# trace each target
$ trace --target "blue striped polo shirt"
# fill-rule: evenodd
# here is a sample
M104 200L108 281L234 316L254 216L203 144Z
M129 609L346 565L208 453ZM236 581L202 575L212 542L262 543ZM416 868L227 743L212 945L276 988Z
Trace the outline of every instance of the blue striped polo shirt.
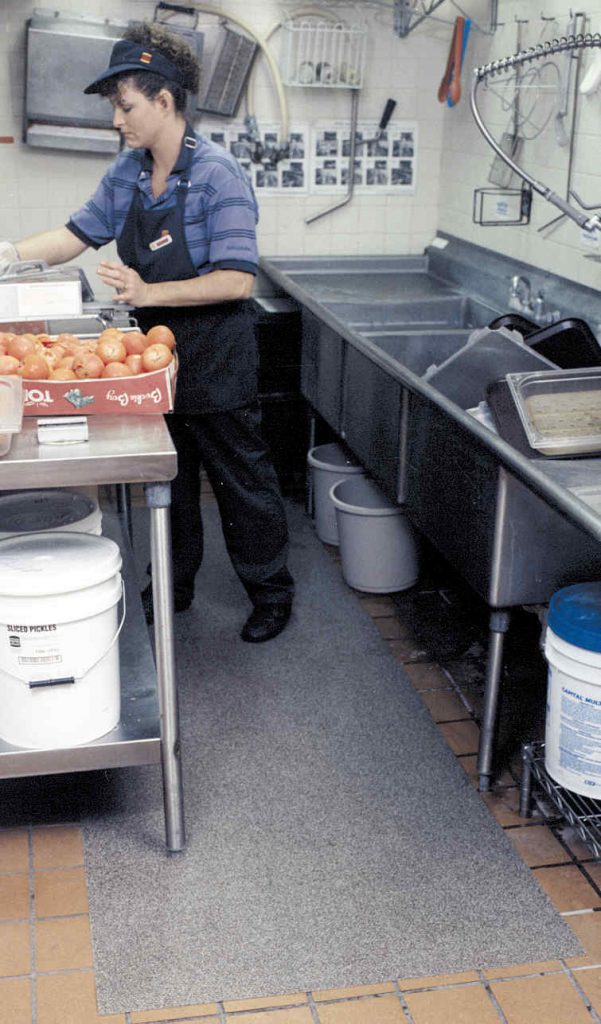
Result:
M196 139L189 176L190 186L185 200L184 219L185 237L190 255L200 276L217 269L234 269L256 274L258 263L256 224L258 220L258 207L249 179L234 157L223 148L191 130L187 124L185 135ZM152 159L148 151L141 149L123 149L102 179L94 195L68 221L66 227L85 244L96 249L120 237L136 188L142 191L144 209L165 209L176 204L175 190L189 152L182 142L180 153L167 182L165 192L156 199L151 192Z

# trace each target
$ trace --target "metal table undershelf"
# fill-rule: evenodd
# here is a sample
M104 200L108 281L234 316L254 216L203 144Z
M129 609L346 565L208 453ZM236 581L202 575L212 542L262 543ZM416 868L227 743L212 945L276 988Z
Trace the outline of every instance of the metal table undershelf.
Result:
M154 598L156 669L134 571L126 516L103 515L103 532L118 543L122 551L128 627L120 636L120 658L122 713L118 727L93 742L73 747L38 750L18 748L0 740L0 779L157 763L162 765L166 839L168 851L181 851L185 844L185 834L172 616L173 603L169 509L170 483L177 471L177 458L163 416L89 416L89 440L83 443L39 446L36 417L25 418L22 433L15 435L10 452L0 460L0 490L111 484L143 483L150 512L150 532Z
M546 770L544 753L545 745L542 740L523 745L522 751L522 777L520 789L520 814L525 817L531 814L532 786L533 782L539 787L557 810L560 817L576 830L578 837L590 847L595 857L601 858L601 801L575 793L562 787L551 778Z

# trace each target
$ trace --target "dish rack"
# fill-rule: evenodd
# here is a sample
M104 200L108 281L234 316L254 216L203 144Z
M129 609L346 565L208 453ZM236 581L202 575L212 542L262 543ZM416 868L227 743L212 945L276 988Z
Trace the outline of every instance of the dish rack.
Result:
M366 37L366 29L356 24L333 23L321 20L286 21L283 26L282 77L285 85L296 87L361 88L364 76Z
M520 814L525 817L530 815L533 782L540 788L563 819L574 828L579 838L590 847L596 858L601 858L601 801L578 794L563 788L550 777L545 766L544 749L545 745L542 740L524 744L522 748L522 777L520 789Z

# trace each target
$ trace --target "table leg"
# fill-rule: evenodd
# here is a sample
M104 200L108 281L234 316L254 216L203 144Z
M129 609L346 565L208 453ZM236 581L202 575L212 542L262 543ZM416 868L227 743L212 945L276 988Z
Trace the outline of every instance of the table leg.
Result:
M480 738L478 756L479 789L484 792L489 791L492 774L499 700L503 662L504 639L510 623L510 610L497 610L491 612L489 623L489 645L486 672L483 713L480 730Z
M179 722L173 636L173 592L170 519L169 513L171 490L169 483L145 484L146 502L150 509L151 529L151 547L156 661L161 719L161 751L167 848L173 852L181 851L185 845L185 832Z
M131 545L133 538L130 485L128 484L116 484L117 511L124 517L127 530L128 537Z
M314 505L313 482L312 468L307 463L306 469L305 513L312 518L314 515ZM309 407L308 417L309 451L315 446L316 436L316 415L313 409Z

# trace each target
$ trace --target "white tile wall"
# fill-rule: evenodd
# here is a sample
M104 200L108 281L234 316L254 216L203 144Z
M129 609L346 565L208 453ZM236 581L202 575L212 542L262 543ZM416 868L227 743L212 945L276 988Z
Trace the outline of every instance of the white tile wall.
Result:
M601 265L585 258L585 253L601 251L583 245L579 226L564 218L556 228L541 233L537 230L560 212L535 194L531 224L526 227L480 227L472 224L471 199L475 188L485 186L494 154L482 138L473 120L468 104L462 103L445 116L439 197L439 226L444 230L595 288L601 283ZM469 62L470 68L516 52L517 18L528 20L522 28L524 46L535 45L541 38L552 38L566 33L570 4L558 0L499 0L499 28L493 36L478 34L474 37ZM573 186L587 202L601 201L601 92L591 96L580 96L578 100L573 157ZM524 143L521 160L525 169L536 179L565 197L568 178L569 150L557 145L552 118L538 138ZM479 105L489 126L503 132L510 124L510 113L503 108L498 96L488 96L481 86L478 91ZM587 31L601 31L601 4L597 0L587 6ZM553 93L540 91L538 95L539 112L547 102L552 110ZM523 94L523 112L536 97L532 90ZM588 51L582 55L581 76L585 72L592 55ZM556 18L556 22L543 22L541 12L548 18ZM476 6L475 2L461 5L472 11ZM568 128L573 111L570 107Z
M394 119L419 120L419 178L414 196L358 195L341 210L308 226L304 217L333 203L335 196L262 196L259 235L261 253L289 255L369 252L376 253L419 252L435 233L444 111L434 98L449 40L449 28L437 26L433 34L420 31L406 41L394 35L391 9L366 5L364 10L335 8L339 16L352 20L363 14L369 26L367 81L360 95L360 120L378 120L388 96L398 100ZM156 4L142 0L64 0L45 4L43 0L3 0L0 12L0 135L14 136L14 144L0 144L0 237L18 238L60 224L92 193L108 161L101 156L27 147L21 142L24 83L25 22L35 5L122 20L129 18L151 18ZM286 89L291 121L308 125L325 119L349 119L351 94L346 90ZM233 15L265 35L281 19L283 8L272 0L224 0L213 5L216 10ZM254 77L254 107L260 123L279 121L279 106L264 59L259 60ZM93 275L99 254L90 251L77 261ZM279 53L278 33L272 37L273 54ZM207 118L204 125L214 127L217 119ZM213 21L201 13L200 23Z
M330 8L349 21L363 15L369 30L366 83L360 94L360 119L378 120L388 96L398 101L394 119L418 122L417 184L412 196L356 195L344 208L308 226L304 218L332 203L335 197L307 195L261 195L260 247L264 255L420 253L439 228L596 287L601 275L601 267L583 256L592 249L583 245L577 225L563 221L553 233L540 234L536 229L555 214L553 208L536 196L531 226L518 228L482 228L472 224L473 188L486 185L493 154L478 131L467 103L472 67L516 50L516 16L529 21L522 29L524 44L536 43L546 26L540 15L557 16L558 26L547 25L547 32L565 28L569 5L553 0L498 0L500 26L494 36L473 29L463 74L464 97L454 109L439 104L436 96L450 44L452 20L458 12L450 0L438 9L441 20L430 19L404 40L394 34L391 9L381 4L360 3L346 9ZM92 193L108 161L102 156L27 147L21 142L24 83L25 22L35 5L117 19L152 18L155 0L58 0L50 5L40 0L4 0L0 5L0 136L14 137L14 143L0 144L0 237L18 238L60 224ZM574 159L574 186L588 201L601 200L601 96L580 99ZM286 89L291 122L309 125L327 119L348 119L351 99L346 90ZM551 124L537 139L524 144L524 164L531 173L560 192L565 191L568 153L556 145ZM275 0L216 0L213 9L234 16L265 35L281 19L284 8ZM253 88L254 108L261 124L279 120L279 107L264 59L257 62ZM482 107L498 133L507 127L508 115L497 96L482 95ZM483 29L489 27L489 0L462 0L461 5ZM593 0L588 22L591 30L601 30L601 0ZM99 257L92 250L78 260L92 277ZM279 54L277 32L272 38L273 55ZM216 120L208 117L204 127L215 126ZM200 13L200 24L213 20ZM310 5L328 9L326 2ZM113 246L102 253L114 256Z

